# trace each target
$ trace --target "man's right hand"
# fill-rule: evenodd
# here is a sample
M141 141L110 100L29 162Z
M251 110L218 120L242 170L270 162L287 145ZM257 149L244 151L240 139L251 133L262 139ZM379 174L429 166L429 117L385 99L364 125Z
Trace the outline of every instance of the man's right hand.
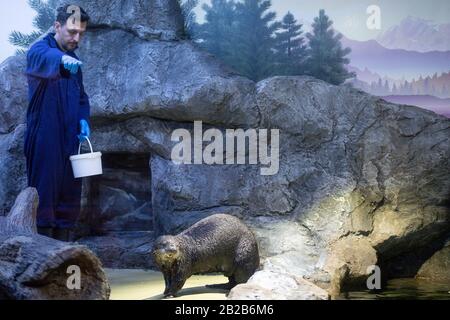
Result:
M61 61L64 66L64 68L71 72L73 74L77 74L78 70L78 69L82 64L82 62L70 56L66 55L65 54L62 58L62 61Z

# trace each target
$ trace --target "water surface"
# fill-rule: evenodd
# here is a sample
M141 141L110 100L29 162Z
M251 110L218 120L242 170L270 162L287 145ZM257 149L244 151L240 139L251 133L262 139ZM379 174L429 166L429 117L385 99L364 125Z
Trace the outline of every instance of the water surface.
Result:
M410 278L405 278L403 279L395 279L389 280L385 288L378 292L358 291L349 292L341 295L342 300L343 299L377 300L435 300L450 300L450 283Z
M155 300L164 299L163 294L165 287L164 279L162 273L149 270L113 269L105 269L111 288L110 300ZM204 285L228 283L228 279L222 275L201 275L199 276L193 276L188 279L180 292L178 297L174 298L166 298L172 300L225 300L227 291L216 289L206 288Z
M105 269L108 278L111 286L111 300L155 300L164 299L163 294L165 286L162 273L156 271L148 270L116 269ZM413 279L395 279L388 281L386 288L378 292L362 291L354 291L342 294L340 299L361 300L386 300L405 299L422 300L426 299L441 300L450 300L450 283ZM165 298L169 300L225 300L227 291L223 290L207 288L205 285L227 283L228 279L222 275L197 275L189 278L177 297Z

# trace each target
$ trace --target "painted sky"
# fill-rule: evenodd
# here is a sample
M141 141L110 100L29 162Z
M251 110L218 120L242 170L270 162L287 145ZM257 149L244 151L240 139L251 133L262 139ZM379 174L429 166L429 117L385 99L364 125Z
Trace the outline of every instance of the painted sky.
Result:
M349 38L356 40L367 40L376 38L380 32L382 32L397 24L406 17L411 16L433 21L437 23L450 23L450 0L272 0L272 5L273 9L277 14L278 19L281 19L283 15L289 11L294 14L297 19L305 23L311 23L318 14L319 9L323 8L334 22L334 27ZM365 24L369 16L366 12L368 7L372 5L376 5L380 8L381 18L381 30L369 30ZM198 7L197 12L199 21L203 20L203 10ZM210 0L200 0L200 3L210 3Z
M335 23L335 27L349 38L357 40L366 40L374 38L380 33L397 24L403 19L410 16L431 20L437 23L450 23L450 0L444 0L322 0L272 0L273 10L277 12L278 18L282 17L287 11L291 11L299 20L309 24L317 14L320 8L324 8ZM32 22L35 12L28 7L27 0L0 0L0 61L13 54L15 50L9 43L8 36L13 29L27 33L33 30ZM369 30L366 26L367 15L366 11L369 5L378 5L381 10L381 31ZM203 20L203 11L200 5L197 11L199 20ZM200 0L200 4L209 2L209 0Z

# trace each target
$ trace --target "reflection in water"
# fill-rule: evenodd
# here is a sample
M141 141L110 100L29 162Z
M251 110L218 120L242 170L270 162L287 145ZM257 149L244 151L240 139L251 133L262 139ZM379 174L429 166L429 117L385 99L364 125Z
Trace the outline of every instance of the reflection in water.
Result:
M111 286L111 300L155 300L164 299L162 294L165 288L164 279L162 273L149 270L113 269L105 269L108 278ZM178 297L174 298L166 298L169 300L173 299L180 300L222 300L226 299L226 290L215 289L204 287L206 285L226 283L229 279L221 275L202 275L200 276L193 276L188 279L180 292Z
M406 278L404 279L395 279L388 281L386 288L379 292L359 291L349 292L341 295L341 299L381 300L398 300L402 299L415 300L450 300L450 283L430 281L431 280L423 280Z

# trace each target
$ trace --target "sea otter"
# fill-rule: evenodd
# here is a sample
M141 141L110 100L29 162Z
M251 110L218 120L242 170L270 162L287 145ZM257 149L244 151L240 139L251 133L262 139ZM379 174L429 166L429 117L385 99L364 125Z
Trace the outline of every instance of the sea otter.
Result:
M236 217L224 214L215 214L200 221L176 236L165 235L157 238L153 246L152 253L155 263L162 272L165 280L165 296L175 296L184 285L186 280L194 274L200 274L216 272L221 272L230 280L225 288L230 289L240 283L245 283L253 274L259 266L260 261L257 243L253 233Z

